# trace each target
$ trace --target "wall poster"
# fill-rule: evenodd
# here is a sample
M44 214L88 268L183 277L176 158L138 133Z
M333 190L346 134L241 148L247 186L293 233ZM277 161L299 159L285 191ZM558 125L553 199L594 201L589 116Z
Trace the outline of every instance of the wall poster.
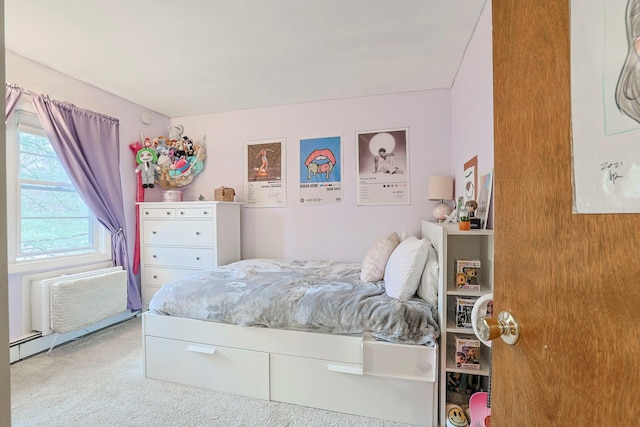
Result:
M357 160L357 205L410 205L409 160L408 128L387 130L356 132Z
M573 212L581 214L602 213L629 213L640 212L640 99L639 95L640 79L640 0L604 0L594 1L572 0L570 5L571 13L571 74L573 177Z
M244 207L286 207L286 184L285 169L286 161L285 138L256 141L246 141L244 148Z
M299 172L298 205L331 205L342 204L343 197L342 180L342 165L341 140L340 136L308 139L300 139L299 160Z

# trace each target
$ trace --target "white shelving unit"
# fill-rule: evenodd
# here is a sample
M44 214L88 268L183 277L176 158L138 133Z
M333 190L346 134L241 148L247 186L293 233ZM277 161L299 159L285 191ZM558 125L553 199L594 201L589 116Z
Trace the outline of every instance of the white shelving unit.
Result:
M442 426L446 417L447 389L447 373L460 373L477 375L481 376L481 383L486 391L488 384L489 368L491 348L481 343L480 370L456 368L454 349L455 342L453 338L454 334L463 334L474 335L472 328L462 328L457 326L455 318L456 302L456 296L477 297L493 292L494 238L493 230L476 230L460 231L457 224L446 224L427 221L422 221L422 235L433 243L438 254L438 260L440 268L438 301L439 307L438 315L441 328L439 368L439 418ZM456 259L477 259L481 261L480 281L481 287L480 291L461 290L456 287Z

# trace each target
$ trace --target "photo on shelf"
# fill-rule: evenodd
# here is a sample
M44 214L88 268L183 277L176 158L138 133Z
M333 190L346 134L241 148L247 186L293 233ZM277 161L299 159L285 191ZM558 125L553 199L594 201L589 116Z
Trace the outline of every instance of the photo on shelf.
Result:
M493 169L490 169L489 171L481 175L478 184L478 199L477 201L478 205L475 216L481 220L483 229L487 228L488 215L491 201L493 174Z

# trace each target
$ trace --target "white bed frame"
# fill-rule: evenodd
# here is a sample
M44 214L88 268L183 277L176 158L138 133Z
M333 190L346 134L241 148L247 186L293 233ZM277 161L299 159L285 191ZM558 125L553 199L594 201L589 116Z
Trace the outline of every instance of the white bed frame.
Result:
M369 336L348 336L240 326L183 318L158 315L146 312L143 316L144 373L146 377L258 398L432 427L437 427L437 347L395 344L376 340Z

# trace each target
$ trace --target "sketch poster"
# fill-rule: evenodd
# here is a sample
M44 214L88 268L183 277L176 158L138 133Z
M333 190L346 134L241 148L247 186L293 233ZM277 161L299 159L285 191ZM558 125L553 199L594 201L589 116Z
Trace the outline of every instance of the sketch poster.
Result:
M329 205L342 204L342 171L341 138L337 136L311 139L300 139L298 205Z
M640 95L640 38L640 0L605 0L593 1L571 0L571 73L573 176L573 213L640 213Z
M390 130L360 132L356 133L358 178L357 185L357 205L410 205L409 166L408 129L402 129Z
M253 141L245 142L245 150L244 162L245 166L244 201L244 207L286 207L285 152L285 139L273 139L271 140Z

